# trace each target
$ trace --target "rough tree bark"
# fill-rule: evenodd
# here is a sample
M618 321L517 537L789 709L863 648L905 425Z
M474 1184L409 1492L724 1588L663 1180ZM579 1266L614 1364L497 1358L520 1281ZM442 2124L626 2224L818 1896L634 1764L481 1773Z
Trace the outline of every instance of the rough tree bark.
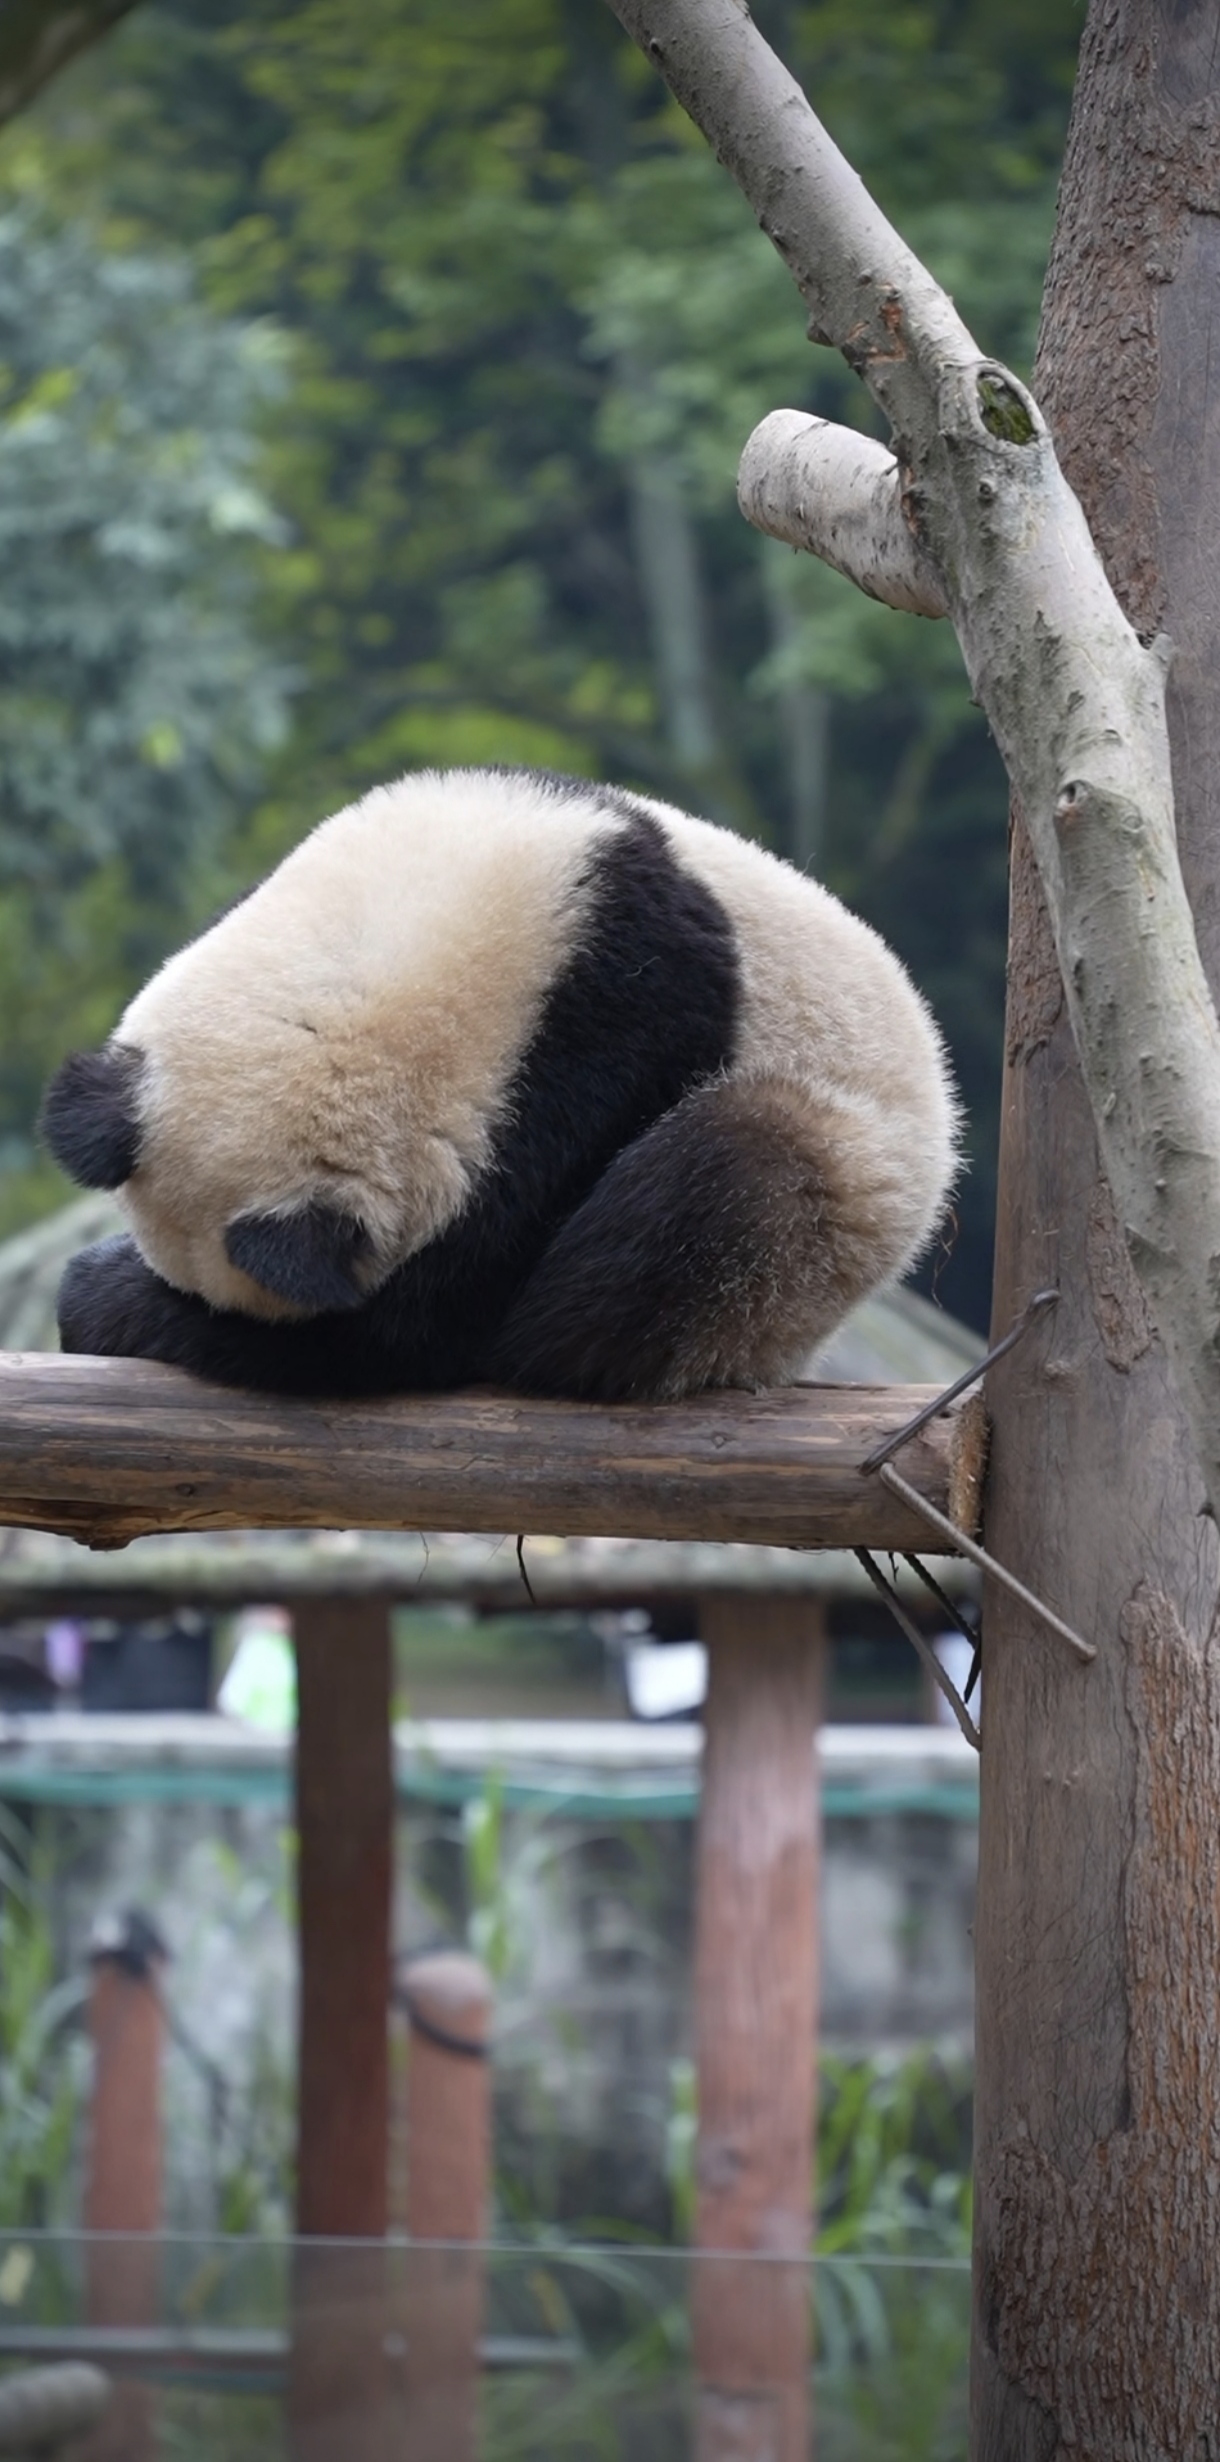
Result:
M989 1596L978 1959L978 2303L975 2364L975 2450L980 2462L1159 2462L1220 2451L1220 2291L1214 2197L1220 2149L1220 1899L1214 1829L1220 1786L1220 1667L1216 1652L1217 1543L1184 1415L1118 1232L1074 1054L1047 920L1024 828L1013 831L1012 937L995 1315L998 1326L1033 1278L1058 1280L1063 1296L1053 1324L996 1372L988 1540L1003 1560L1026 1569L1100 1644L1099 1662L1085 1679L997 1595ZM1210 371L1220 267L1220 81L1212 12L1148 0L1094 0L1085 40L1034 381L1122 605L1142 634L1167 630L1176 648L1167 691L1180 853L1211 985L1220 982L1220 599L1220 408Z

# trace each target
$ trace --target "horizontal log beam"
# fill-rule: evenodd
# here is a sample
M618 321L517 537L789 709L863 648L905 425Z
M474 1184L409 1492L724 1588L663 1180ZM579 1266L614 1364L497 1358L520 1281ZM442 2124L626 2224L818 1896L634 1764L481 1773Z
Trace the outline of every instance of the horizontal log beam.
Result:
M423 1609L450 1601L484 1613L509 1614L537 1605L548 1610L633 1607L693 1600L708 1594L861 1597L876 1595L852 1553L831 1546L805 1550L719 1543L526 1535L526 1592L511 1534L250 1530L155 1535L103 1552L43 1531L0 1529L0 1619L105 1616L131 1620L190 1603L217 1613L262 1598L286 1605L320 1598L379 1599ZM981 1577L962 1555L941 1561L940 1578L955 1597L975 1598ZM919 1605L927 1593L899 1559L896 1586L908 1603Z
M928 1527L857 1465L875 1445L932 1397L930 1389L799 1386L756 1395L722 1392L677 1405L618 1407L535 1401L483 1391L359 1402L303 1402L220 1390L153 1363L0 1352L0 1524L55 1531L97 1547L119 1547L140 1534L263 1527L495 1532L929 1550ZM941 1510L972 1521L969 1414L956 1413L933 1422L903 1453L904 1474Z

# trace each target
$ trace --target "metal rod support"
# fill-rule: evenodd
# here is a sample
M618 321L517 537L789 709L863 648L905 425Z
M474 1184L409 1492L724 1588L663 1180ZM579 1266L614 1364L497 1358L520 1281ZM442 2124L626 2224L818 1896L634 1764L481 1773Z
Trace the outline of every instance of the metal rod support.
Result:
M890 1462L879 1466L878 1476L894 1495L920 1516L958 1551L992 1577L1031 1610L1038 1618L1067 1643L1082 1661L1091 1663L1097 1656L1096 1647L1085 1640L1061 1619L1040 1599L986 1551L931 1504L896 1471Z

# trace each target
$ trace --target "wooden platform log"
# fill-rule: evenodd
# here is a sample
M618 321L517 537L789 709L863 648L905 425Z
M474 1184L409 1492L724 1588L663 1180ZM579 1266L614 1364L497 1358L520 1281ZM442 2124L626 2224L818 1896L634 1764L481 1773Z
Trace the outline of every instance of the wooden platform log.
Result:
M224 1391L151 1363L0 1353L0 1523L49 1530L112 1548L149 1532L265 1527L453 1530L742 1541L786 1546L853 1545L928 1551L927 1526L857 1467L873 1446L931 1397L928 1389L800 1386L754 1395L721 1392L679 1405L622 1407L540 1402L486 1392L359 1402L302 1402ZM903 1474L944 1511L969 1510L970 1444L960 1412L939 1418L902 1453Z

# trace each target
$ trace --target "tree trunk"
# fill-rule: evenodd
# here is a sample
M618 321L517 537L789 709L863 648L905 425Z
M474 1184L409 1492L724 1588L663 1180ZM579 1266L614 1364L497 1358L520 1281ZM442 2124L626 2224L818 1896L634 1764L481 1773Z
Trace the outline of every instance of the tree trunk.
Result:
M119 1923L116 1942L97 1949L92 1960L89 2018L93 2063L83 2201L83 2226L86 2234L111 2234L146 2239L162 2230L162 2125L161 2094L165 2023L159 1980L166 1951L151 1925L139 1916ZM111 2263L114 2251L90 2252L89 2321L100 2324L149 2325L157 2319L157 2265L145 2247L126 2253L128 2267ZM139 2287L131 2294L123 2276L133 2274Z
M1014 823L1010 975L995 1308L997 1330L1041 1283L1061 1286L1056 1315L992 1375L993 1447L987 1543L1100 1646L1086 1672L996 1591L987 1596L979 1947L974 2442L975 2462L1163 2462L1215 2452L1220 2326L1214 2187L1220 2150L1220 1905L1214 1837L1220 1781L1220 1669L1213 1645L1219 1550L1190 1436L1116 1221L1073 1048L1043 900L1021 822ZM1220 271L1220 80L1213 11L1130 0L1094 0L1085 37L1035 382L1065 472L1081 499L1120 603L1144 637L1165 629L1176 647L1168 694L1179 850L1213 994L1220 979L1220 547L1220 412L1210 388L1212 321Z

